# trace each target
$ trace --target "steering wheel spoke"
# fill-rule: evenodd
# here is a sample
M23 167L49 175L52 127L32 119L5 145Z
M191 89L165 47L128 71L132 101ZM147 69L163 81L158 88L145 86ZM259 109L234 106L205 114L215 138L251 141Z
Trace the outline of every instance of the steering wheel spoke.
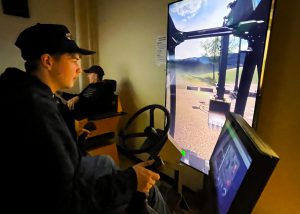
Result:
M150 127L154 127L155 125L154 116L154 112L155 108L151 108L153 109L150 109L149 113L150 111Z
M142 137L146 137L146 133L142 132L143 133L130 133L125 136L127 138L133 138Z
M169 130L170 126L170 114L168 110L164 106L155 104L144 107L139 110L130 118L126 124L124 129L119 134L121 146L128 152L136 154L147 152L151 155L157 155L164 144L167 138L167 134ZM127 131L136 118L146 111L149 111L149 123L150 125L145 128L143 133L127 133ZM161 110L164 114L165 118L163 130L155 128L155 110ZM128 142L129 139L137 138L141 137L146 137L146 140L140 145L138 149L129 147L130 143L132 146L132 142Z

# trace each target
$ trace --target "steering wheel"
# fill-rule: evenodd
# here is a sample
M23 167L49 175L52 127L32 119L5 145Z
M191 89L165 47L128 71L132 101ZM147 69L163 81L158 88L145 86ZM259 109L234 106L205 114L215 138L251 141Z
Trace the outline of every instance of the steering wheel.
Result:
M170 126L170 114L168 110L164 106L157 104L153 104L144 107L135 113L128 121L125 126L123 130L121 130L119 134L120 146L126 151L133 154L148 153L152 156L156 156L160 151L167 139L167 134L169 130ZM128 130L137 117L138 117L143 113L149 111L150 115L149 125L145 127L144 131L139 133L128 133ZM155 122L154 114L155 110L159 110L163 112L165 117L164 129L154 128ZM147 138L137 150L128 144L132 144L132 140L130 143L130 139L135 138L139 138L142 137Z

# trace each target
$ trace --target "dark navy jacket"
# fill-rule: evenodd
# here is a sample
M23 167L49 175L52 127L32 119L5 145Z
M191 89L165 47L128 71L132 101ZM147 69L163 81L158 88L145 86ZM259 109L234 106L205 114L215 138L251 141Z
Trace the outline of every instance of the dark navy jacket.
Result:
M94 83L89 84L86 88L84 88L80 94L71 94L64 92L63 92L61 96L65 99L68 100L73 97L75 96L79 96L79 101L75 104L74 108L71 112L74 118L78 119L82 119L82 118L91 116L115 111L114 106L114 99L115 97L114 90L111 86L109 82L103 81Z
M16 68L8 68L0 77L0 103L1 169L1 208L12 213L16 210L20 210L24 213L78 213L82 214L89 213L109 213L112 207L126 204L135 192L137 183L135 172L131 167L125 171L117 171L113 174L101 177L96 174L103 169L98 163L97 157L81 157L75 142L59 110L53 94L48 86L44 84L36 78Z

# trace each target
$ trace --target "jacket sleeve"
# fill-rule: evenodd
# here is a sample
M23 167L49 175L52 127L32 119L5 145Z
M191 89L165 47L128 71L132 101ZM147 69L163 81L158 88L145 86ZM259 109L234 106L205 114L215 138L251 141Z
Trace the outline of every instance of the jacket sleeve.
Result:
M64 204L67 213L76 213L80 214L89 213L107 213L114 208L121 207L129 202L137 187L137 180L135 172L132 168L122 171L117 170L114 163L104 163L103 159L109 162L111 159L100 156L93 157L85 156L80 158L76 144L61 116L59 112L56 117L52 117L51 121L44 121L43 124L46 124L44 134L44 138L47 137L52 148L53 155L50 159L54 166L53 168L60 169L58 172L54 171L53 174L59 173L59 179L60 183L57 183L58 186L63 185L63 192L57 194L66 196L61 200L66 200Z
M65 92L61 92L59 95L65 100L69 100L74 97L79 95L77 94L76 94Z
M83 198L90 198L87 202L90 206L88 208L88 212L107 213L113 209L117 209L124 206L128 204L133 195L136 190L137 183L135 171L131 168L124 171L120 171L116 169L112 159L107 156L100 156L92 157L88 156L81 159L80 169L76 176L76 184L75 182L76 191L80 193L79 201L84 201ZM84 210L87 205L80 203L84 207L77 210ZM83 193L89 190L88 197Z
M136 190L137 183L136 178L136 174L132 168L125 171L112 170L106 174L100 173L107 170L100 160L100 157L80 157L76 144L62 116L58 110L56 103L42 97L37 104L31 110L32 114L27 115L31 122L26 131L25 138L30 139L30 147L24 149L28 152L25 158L30 157L30 162L27 161L31 169L29 170L31 178L27 181L31 183L30 189L41 196L33 200L41 201L44 207L52 207L55 213L72 213L80 214L91 213L105 213L113 207L117 207L126 204Z
M45 128L50 135L48 139L52 139L54 142L50 142L55 147L58 154L53 161L53 163L61 164L63 169L61 180L64 185L64 195L71 195L68 202L69 206L65 208L72 213L108 213L108 211L118 207L121 207L129 202L137 187L137 180L135 172L132 168L122 171L116 169L115 165L110 158L101 156L92 157L88 156L80 157L78 154L78 148L59 112L57 112L56 117L54 117L49 121L43 124L47 124ZM67 174L63 173L70 172Z

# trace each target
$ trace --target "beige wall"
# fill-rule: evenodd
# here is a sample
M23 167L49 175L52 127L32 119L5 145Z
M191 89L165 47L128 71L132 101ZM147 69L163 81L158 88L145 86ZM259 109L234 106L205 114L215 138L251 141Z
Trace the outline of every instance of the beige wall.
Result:
M18 48L14 46L15 41L20 32L26 28L33 25L37 23L49 23L62 24L66 25L76 39L76 21L75 11L77 12L77 17L82 7L79 7L75 10L74 3L75 0L50 0L52 1L44 0L28 0L30 18L26 18L2 14L2 4L0 4L0 57L1 61L0 66L0 74L8 67L16 67L24 70L24 62L21 57L20 52ZM71 91L79 91L79 82L78 80L75 86ZM76 0L78 2L84 2L84 0ZM85 43L84 45L89 45Z
M1 62L0 67L1 74L5 68L10 66L14 66L23 69L23 60L20 55L19 49L14 46L15 41L18 35L24 28L28 27L37 23L61 23L67 25L70 31L75 32L74 13L73 0L67 0L63 1L57 0L52 0L50 5L46 0L28 0L30 18L26 18L2 14L2 4L0 4L0 48L1 46L0 55Z
M299 168L300 160L300 102L299 98L300 88L300 29L299 25L300 15L300 5L299 1L294 1L278 0L276 5L273 26L270 40L270 44L266 67L260 114L258 122L258 132L262 138L273 147L280 157L279 163L257 205L255 213L299 213L300 205L300 172Z
M167 16L167 8L168 0L155 0L149 1L133 0L129 1L117 0L111 0L109 1L99 1L98 22L100 62L106 72L106 78L112 78L118 80L118 91L121 96L123 107L129 115L135 112L142 107L151 104L164 104L165 100L165 66L156 66L156 38L160 36L166 36Z

